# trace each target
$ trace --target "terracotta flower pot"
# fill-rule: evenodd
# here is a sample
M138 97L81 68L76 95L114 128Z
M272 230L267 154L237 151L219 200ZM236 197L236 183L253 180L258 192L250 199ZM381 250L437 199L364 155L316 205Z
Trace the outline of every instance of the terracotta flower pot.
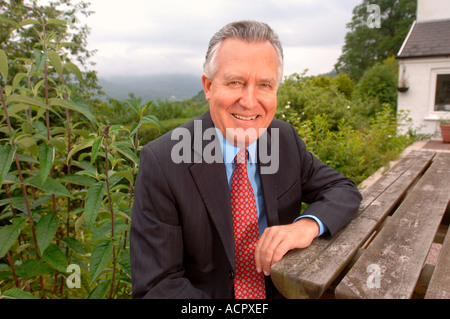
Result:
M440 124L441 133L443 138L443 142L446 143L450 143L450 124Z

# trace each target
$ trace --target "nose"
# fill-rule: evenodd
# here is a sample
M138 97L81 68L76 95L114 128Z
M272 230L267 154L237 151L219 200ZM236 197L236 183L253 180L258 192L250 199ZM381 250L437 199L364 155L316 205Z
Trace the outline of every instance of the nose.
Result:
M258 104L257 93L254 85L250 85L248 83L242 90L241 98L240 98L239 102L242 107L246 109L251 109L253 108Z

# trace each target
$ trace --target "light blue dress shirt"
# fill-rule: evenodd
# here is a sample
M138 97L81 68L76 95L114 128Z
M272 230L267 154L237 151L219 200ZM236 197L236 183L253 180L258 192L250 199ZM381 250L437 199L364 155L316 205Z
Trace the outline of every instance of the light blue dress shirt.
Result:
M247 163L247 173L255 195L259 226L259 232L261 236L267 226L268 226L266 213L259 172L259 166L257 162L257 143L256 141L247 147L249 155ZM234 160L240 149L224 138L219 129L215 126L216 131L222 151L229 187L231 193L231 184L233 172L236 164L235 164ZM311 215L300 215L294 222L301 218L309 217L314 219L319 225L320 230L318 236L322 235L327 230L325 225L315 216Z

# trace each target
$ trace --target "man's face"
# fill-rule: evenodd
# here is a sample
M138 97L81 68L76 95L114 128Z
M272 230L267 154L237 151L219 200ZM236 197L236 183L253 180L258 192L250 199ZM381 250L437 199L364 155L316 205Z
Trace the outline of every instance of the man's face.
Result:
M277 107L278 73L278 58L274 48L270 42L250 43L237 39L227 39L222 44L217 55L217 70L213 79L208 79L204 74L202 78L206 98L210 103L210 113L215 126L221 131L223 136L226 137L227 129L242 129L248 134L236 136L233 141L228 138L230 142L240 147L247 146L257 139L267 129L273 118Z

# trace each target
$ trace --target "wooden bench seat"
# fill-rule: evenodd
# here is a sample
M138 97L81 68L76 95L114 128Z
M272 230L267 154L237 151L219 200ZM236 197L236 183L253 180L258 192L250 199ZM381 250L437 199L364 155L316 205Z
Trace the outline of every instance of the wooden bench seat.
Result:
M434 271L426 292L425 299L450 299L450 234L450 228L445 237Z
M307 248L290 251L278 262L271 267L271 278L278 290L287 298L319 298L350 262L357 252L374 234L388 215L396 208L406 195L408 191L416 182L432 162L435 152L425 151L413 151L405 157L373 184L362 192L363 198L361 205L356 217L338 233L330 239L318 238Z
M335 293L337 298L379 298L400 299L411 298L424 265L425 261L450 199L450 154L440 153L433 160L432 164L373 240L336 288ZM443 258L448 258L448 254Z

